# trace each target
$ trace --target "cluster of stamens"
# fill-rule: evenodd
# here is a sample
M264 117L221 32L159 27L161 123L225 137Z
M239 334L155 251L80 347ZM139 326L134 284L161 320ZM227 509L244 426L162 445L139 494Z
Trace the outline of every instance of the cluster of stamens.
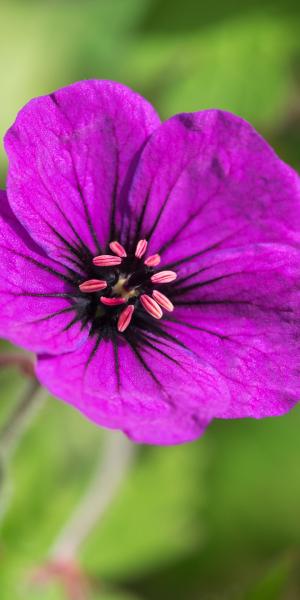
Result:
M172 312L174 307L169 298L153 286L167 284L175 280L177 276L175 272L169 270L154 272L155 267L160 264L161 259L159 254L152 255L144 259L148 243L143 239L137 243L132 264L128 273L127 258L127 253L124 247L117 241L110 242L109 247L113 254L103 254L92 258L93 265L109 272L114 271L116 275L111 283L110 278L90 279L83 282L79 285L80 292L90 294L95 292L99 293L99 306L110 308L119 308L123 305L127 305L118 313L117 322L117 328L119 332L124 332L130 324L137 305L141 306L144 311L156 319L161 319L163 315L163 309L168 312Z

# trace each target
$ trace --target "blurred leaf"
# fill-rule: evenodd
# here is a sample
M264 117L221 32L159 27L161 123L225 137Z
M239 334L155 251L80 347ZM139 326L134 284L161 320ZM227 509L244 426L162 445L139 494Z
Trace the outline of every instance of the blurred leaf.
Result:
M105 593L100 593L96 596L92 596L91 600L141 600L138 596L123 592L113 592L109 593L103 592Z
M259 13L250 17L237 19L190 35L179 35L168 38L156 36L146 38L139 46L133 49L129 67L134 76L134 87L142 87L144 94L150 98L164 118L179 112L202 110L208 108L219 108L237 113L257 125L268 126L273 123L284 108L290 92L290 72L289 63L295 49L297 38L288 22L273 18L266 18Z
M173 0L153 0L153 1L145 17L143 25L143 30L149 32L158 31L167 34L180 31L189 31L215 23L229 22L232 17L240 14L248 16L253 9L262 8L268 14L281 14L290 13L299 14L299 2L296 0L246 0L243 3L238 0L231 0L208 3L200 0L185 0L184 4Z
M126 47L126 35L130 35L147 6L148 0L142 3L138 0L115 0L111 2L104 0L87 0L83 3L64 0L57 2L41 2L37 0L26 3L14 0L1 0L1 21L6 24L2 29L0 44L1 95L0 130L0 138L14 120L18 111L31 98L48 93L55 89L69 84L78 79L86 79L90 77L116 79L120 76L119 63L123 61ZM0 149L0 167L3 183L6 159L3 149Z
M285 560L279 562L266 572L255 585L251 586L250 590L244 594L238 596L235 600L284 600L286 596L288 580L291 569L291 565L289 561Z

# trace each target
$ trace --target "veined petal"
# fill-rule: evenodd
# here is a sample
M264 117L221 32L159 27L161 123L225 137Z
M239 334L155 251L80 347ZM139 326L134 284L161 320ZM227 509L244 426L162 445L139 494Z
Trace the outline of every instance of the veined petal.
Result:
M92 80L76 83L47 96L31 100L20 112L15 123L6 135L5 144L9 160L9 168L7 188L9 201L14 212L33 238L52 256L65 263L65 255L71 252L70 247L76 248L87 247L95 256L109 241L114 240L121 227L121 220L125 218L128 187L140 150L152 131L158 126L159 120L151 105L140 96L124 86L113 82Z
M226 382L230 393L230 403L214 416L226 418L249 417L261 418L286 413L300 398L300 347L299 343L300 309L300 271L299 252L291 247L274 244L258 244L217 253L208 265L188 281L178 283L173 298L176 310L166 321L167 332L192 349L201 358L205 358Z
M75 323L69 327L75 316L73 295L74 289L69 280L68 271L52 260L48 259L27 233L14 216L8 203L5 192L0 191L0 258L1 266L0 289L1 300L0 307L0 335L29 350L36 352L60 353L72 350L81 345L88 335L88 328L81 329L81 323Z
M240 118L226 112L215 110L208 110L202 112L178 115L165 122L152 135L145 147L140 159L131 190L130 201L132 216L128 236L132 241L132 247L139 237L147 238L149 253L159 252L164 268L172 268L173 264L184 271L188 264L193 258L208 253L213 249L224 249L262 241L273 241L299 243L300 178L293 170L282 162L268 145L249 124Z
M175 339L160 340L159 344L154 343L152 334L145 334L145 340L136 346L117 337L114 341L90 339L86 345L77 352L68 353L55 358L45 355L38 358L37 375L41 382L53 393L67 402L72 403L89 418L100 425L124 430L133 439L137 442L167 444L182 443L199 437L217 410L226 405L226 399L229 400L226 383L206 361L201 359L190 349L177 343Z

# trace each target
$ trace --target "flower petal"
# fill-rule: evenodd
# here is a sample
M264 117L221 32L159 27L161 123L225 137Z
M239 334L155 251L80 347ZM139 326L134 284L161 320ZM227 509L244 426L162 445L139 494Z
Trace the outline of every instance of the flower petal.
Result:
M61 353L77 348L87 336L88 328L82 331L79 323L69 326L74 317L73 302L70 296L75 292L69 281L69 273L54 261L49 259L31 239L15 217L7 201L5 192L0 191L0 258L1 266L0 289L1 298L0 311L0 335L29 350L36 352Z
M107 427L123 429L133 439L138 442L166 444L186 442L199 437L215 412L225 406L228 393L226 384L214 369L192 351L179 344L174 340L161 340L161 344L155 345L151 335L146 335L146 342L135 344L125 340L122 334L113 341L98 341L92 338L85 346L78 351L54 357L44 355L39 357L37 368L37 375L41 382L54 394L75 406L94 422Z
M204 357L226 382L231 396L230 404L216 413L215 417L267 417L285 413L299 400L300 392L300 271L299 252L289 247L276 244L258 244L251 246L215 253L208 266L199 268L199 274L191 281L181 284L179 279L173 298L175 309L173 315L167 318L167 331L195 352L200 358Z
M300 242L298 219L300 203L300 178L295 172L281 161L273 151L248 123L231 114L216 110L209 110L204 112L177 115L161 125L153 134L144 148L132 186L130 200L132 214L131 225L127 234L133 246L138 238L143 237L148 240L148 253L157 252L162 255L162 268L170 268L179 261L184 267L191 257L210 252L212 248L223 249L261 241Z
M80 82L59 90L51 95L31 100L20 112L15 123L8 132L5 139L5 146L9 157L8 196L12 209L33 238L52 256L60 260L73 247L87 246L94 255L111 240L117 239L126 202L129 182L139 153L148 136L159 125L159 120L150 104L140 96L124 86L113 82L92 80Z

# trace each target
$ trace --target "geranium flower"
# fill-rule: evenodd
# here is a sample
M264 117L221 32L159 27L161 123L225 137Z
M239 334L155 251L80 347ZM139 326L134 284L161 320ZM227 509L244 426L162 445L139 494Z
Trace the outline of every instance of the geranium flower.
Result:
M298 308L299 304L299 178L245 121L231 114L216 110L176 115L161 125L149 102L122 85L106 81L89 81L78 83L27 103L6 135L5 144L9 159L7 194L1 193L1 292L0 331L5 338L38 354L36 376L51 392L83 412L89 419L106 427L123 429L134 441L161 444L179 443L197 438L213 418L264 417L286 413L300 397Z

